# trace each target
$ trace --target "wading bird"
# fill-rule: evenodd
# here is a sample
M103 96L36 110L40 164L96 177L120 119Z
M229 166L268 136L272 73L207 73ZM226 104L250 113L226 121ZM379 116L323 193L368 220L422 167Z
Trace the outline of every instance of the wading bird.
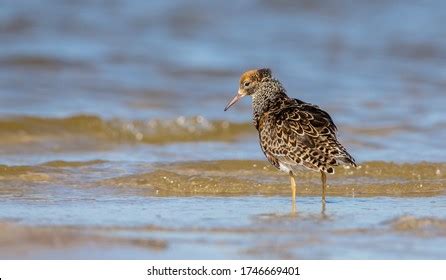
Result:
M270 163L277 168L289 174L291 185L293 208L295 212L296 186L296 174L301 167L320 172L322 184L322 195L323 211L325 207L326 185L326 173L334 174L334 166L342 164L350 165L356 167L355 160L339 142L336 135L337 128L329 114L315 105L304 102L298 99L288 97L284 88L278 80L272 77L271 70L266 68L247 71L241 75L238 92L223 110L227 110L244 96L252 96L253 123L258 131L261 149Z

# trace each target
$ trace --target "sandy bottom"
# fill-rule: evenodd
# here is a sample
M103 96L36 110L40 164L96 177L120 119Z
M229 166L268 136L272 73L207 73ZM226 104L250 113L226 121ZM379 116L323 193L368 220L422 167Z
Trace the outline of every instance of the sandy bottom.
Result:
M110 259L166 258L171 259L220 259L229 258L242 259L289 258L308 259L426 259L445 258L446 236L446 165L442 163L397 164L382 162L363 163L359 169L338 168L335 175L329 177L328 200L324 213L320 200L320 181L316 173L303 173L299 175L297 213L292 214L288 178L262 161L245 161L229 160L167 164L129 163L95 160L82 162L56 161L27 166L0 166L0 258L63 259L69 258Z
M0 224L0 257L4 259L57 259L61 258L112 259L164 258L171 259L203 259L245 258L264 259L268 258L293 259L425 259L446 258L444 249L446 245L446 208L444 196L416 198L394 198L384 197L360 198L330 197L325 213L321 213L319 197L299 197L297 215L291 215L289 197L277 196L207 197L171 197L167 198L139 197L111 198L97 196L89 201L68 200L51 202L27 201L3 202L0 208L2 217L15 217Z

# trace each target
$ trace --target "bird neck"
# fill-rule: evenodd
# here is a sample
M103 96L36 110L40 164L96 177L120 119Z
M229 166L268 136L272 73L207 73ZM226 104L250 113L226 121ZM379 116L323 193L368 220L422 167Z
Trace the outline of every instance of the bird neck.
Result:
M281 108L281 107L285 100L289 99L284 88L278 80L270 79L262 82L259 88L252 96L253 118L254 123L256 123L264 113L275 110Z

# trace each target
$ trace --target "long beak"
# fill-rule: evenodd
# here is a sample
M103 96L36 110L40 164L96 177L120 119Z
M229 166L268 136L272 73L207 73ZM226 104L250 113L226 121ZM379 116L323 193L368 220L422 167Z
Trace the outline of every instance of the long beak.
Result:
M237 102L243 97L246 95L242 94L240 92L234 96L226 106L224 110L225 111L226 111L233 105Z

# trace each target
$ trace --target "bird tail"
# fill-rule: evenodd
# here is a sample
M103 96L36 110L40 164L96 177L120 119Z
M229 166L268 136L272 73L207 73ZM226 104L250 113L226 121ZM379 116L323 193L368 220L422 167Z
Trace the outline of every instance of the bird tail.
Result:
M341 156L337 159L344 163L350 165L354 167L357 167L357 165L354 158L345 150L345 147L343 150L342 156Z

